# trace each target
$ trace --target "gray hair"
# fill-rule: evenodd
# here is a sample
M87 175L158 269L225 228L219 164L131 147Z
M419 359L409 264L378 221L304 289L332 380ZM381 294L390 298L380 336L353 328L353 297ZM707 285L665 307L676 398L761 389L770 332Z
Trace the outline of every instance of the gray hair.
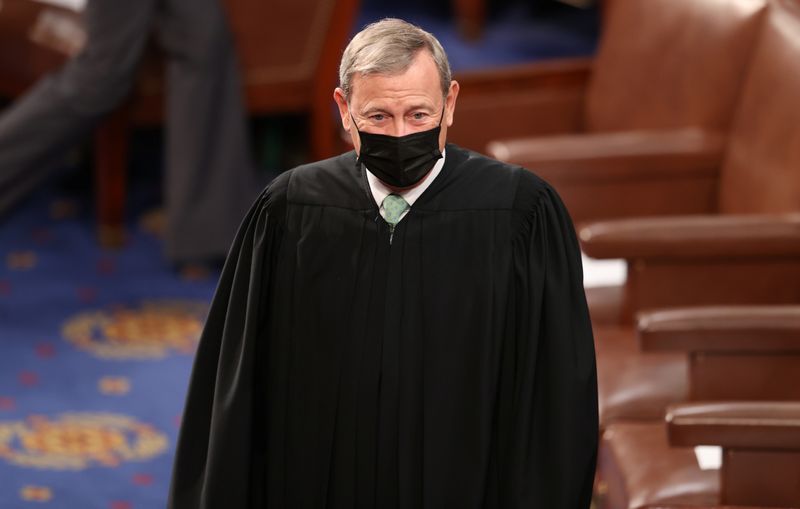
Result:
M339 70L340 87L344 93L345 99L349 101L352 88L352 77L357 73L362 76L374 74L389 75L401 74L409 68L419 51L426 49L430 52L439 72L443 95L447 96L452 78L448 59L439 41L430 33L401 19L387 18L368 25L354 36L344 51Z

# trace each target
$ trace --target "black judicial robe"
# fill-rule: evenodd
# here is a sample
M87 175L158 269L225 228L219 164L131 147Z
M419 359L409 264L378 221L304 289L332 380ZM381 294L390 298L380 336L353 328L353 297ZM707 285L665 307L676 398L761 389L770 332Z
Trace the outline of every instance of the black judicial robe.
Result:
M273 181L250 210L229 253L198 349L178 445L170 496L172 509L190 508L563 509L589 508L596 457L598 433L595 360L591 330L583 289L579 250L569 216L552 188L529 172L450 145L442 171L397 226L392 241L353 152L291 170Z

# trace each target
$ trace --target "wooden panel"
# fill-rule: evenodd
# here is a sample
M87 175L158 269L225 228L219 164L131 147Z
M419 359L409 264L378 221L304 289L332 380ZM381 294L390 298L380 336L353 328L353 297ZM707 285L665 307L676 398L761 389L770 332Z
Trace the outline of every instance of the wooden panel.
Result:
M710 213L714 211L716 202L717 180L709 177L665 178L660 180L612 180L605 182L573 182L560 179L559 172L540 168L534 168L530 170L552 184L566 205L575 224L579 227L581 223L598 220L631 217L655 216Z
M226 4L240 59L246 71L247 86L271 83L306 82L313 78L323 47L335 6L336 0L273 0L266 2L259 0L227 0Z
M629 267L626 289L629 308L628 313L662 308L695 306L711 304L791 304L800 302L800 264L792 257L754 257L748 258L677 260L671 262L666 260L634 260Z
M578 132L582 127L584 94L591 68L591 59L577 58L551 61L496 69L459 73L454 76L461 86L453 125L448 132L448 139L465 147L480 152L485 152L487 144L493 140L533 135Z
M800 451L765 451L732 449L725 449L723 455L723 463L721 473L721 503L734 505L781 507L797 507L800 501Z
M746 353L695 352L690 357L690 398L695 401L738 400L766 400L770 401L793 400L800 400L800 384L798 380L800 369L800 352L791 352L787 351L769 355Z

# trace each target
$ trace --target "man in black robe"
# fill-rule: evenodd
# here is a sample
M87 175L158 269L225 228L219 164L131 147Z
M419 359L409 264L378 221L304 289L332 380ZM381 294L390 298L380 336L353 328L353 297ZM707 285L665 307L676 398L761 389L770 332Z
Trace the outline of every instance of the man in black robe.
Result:
M447 127L452 124L458 90L441 46L430 34L399 20L383 20L357 34L344 52L335 99L356 151L294 169L278 177L261 195L245 220L230 251L198 350L178 445L170 498L171 508L583 509L589 507L595 467L598 426L593 342L583 289L579 250L568 214L552 188L528 170L495 161L445 142Z

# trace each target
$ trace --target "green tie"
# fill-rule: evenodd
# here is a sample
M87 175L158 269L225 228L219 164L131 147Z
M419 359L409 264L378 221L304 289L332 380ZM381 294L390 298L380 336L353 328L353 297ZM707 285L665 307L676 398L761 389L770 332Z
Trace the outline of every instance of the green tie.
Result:
M402 215L409 207L409 205L402 196L395 194L389 194L383 201L384 214L386 222L389 224L389 243L392 243L395 226L399 222Z
M409 205L402 196L395 194L389 194L383 201L383 205L386 221L393 227L399 222L402 215L409 207Z

